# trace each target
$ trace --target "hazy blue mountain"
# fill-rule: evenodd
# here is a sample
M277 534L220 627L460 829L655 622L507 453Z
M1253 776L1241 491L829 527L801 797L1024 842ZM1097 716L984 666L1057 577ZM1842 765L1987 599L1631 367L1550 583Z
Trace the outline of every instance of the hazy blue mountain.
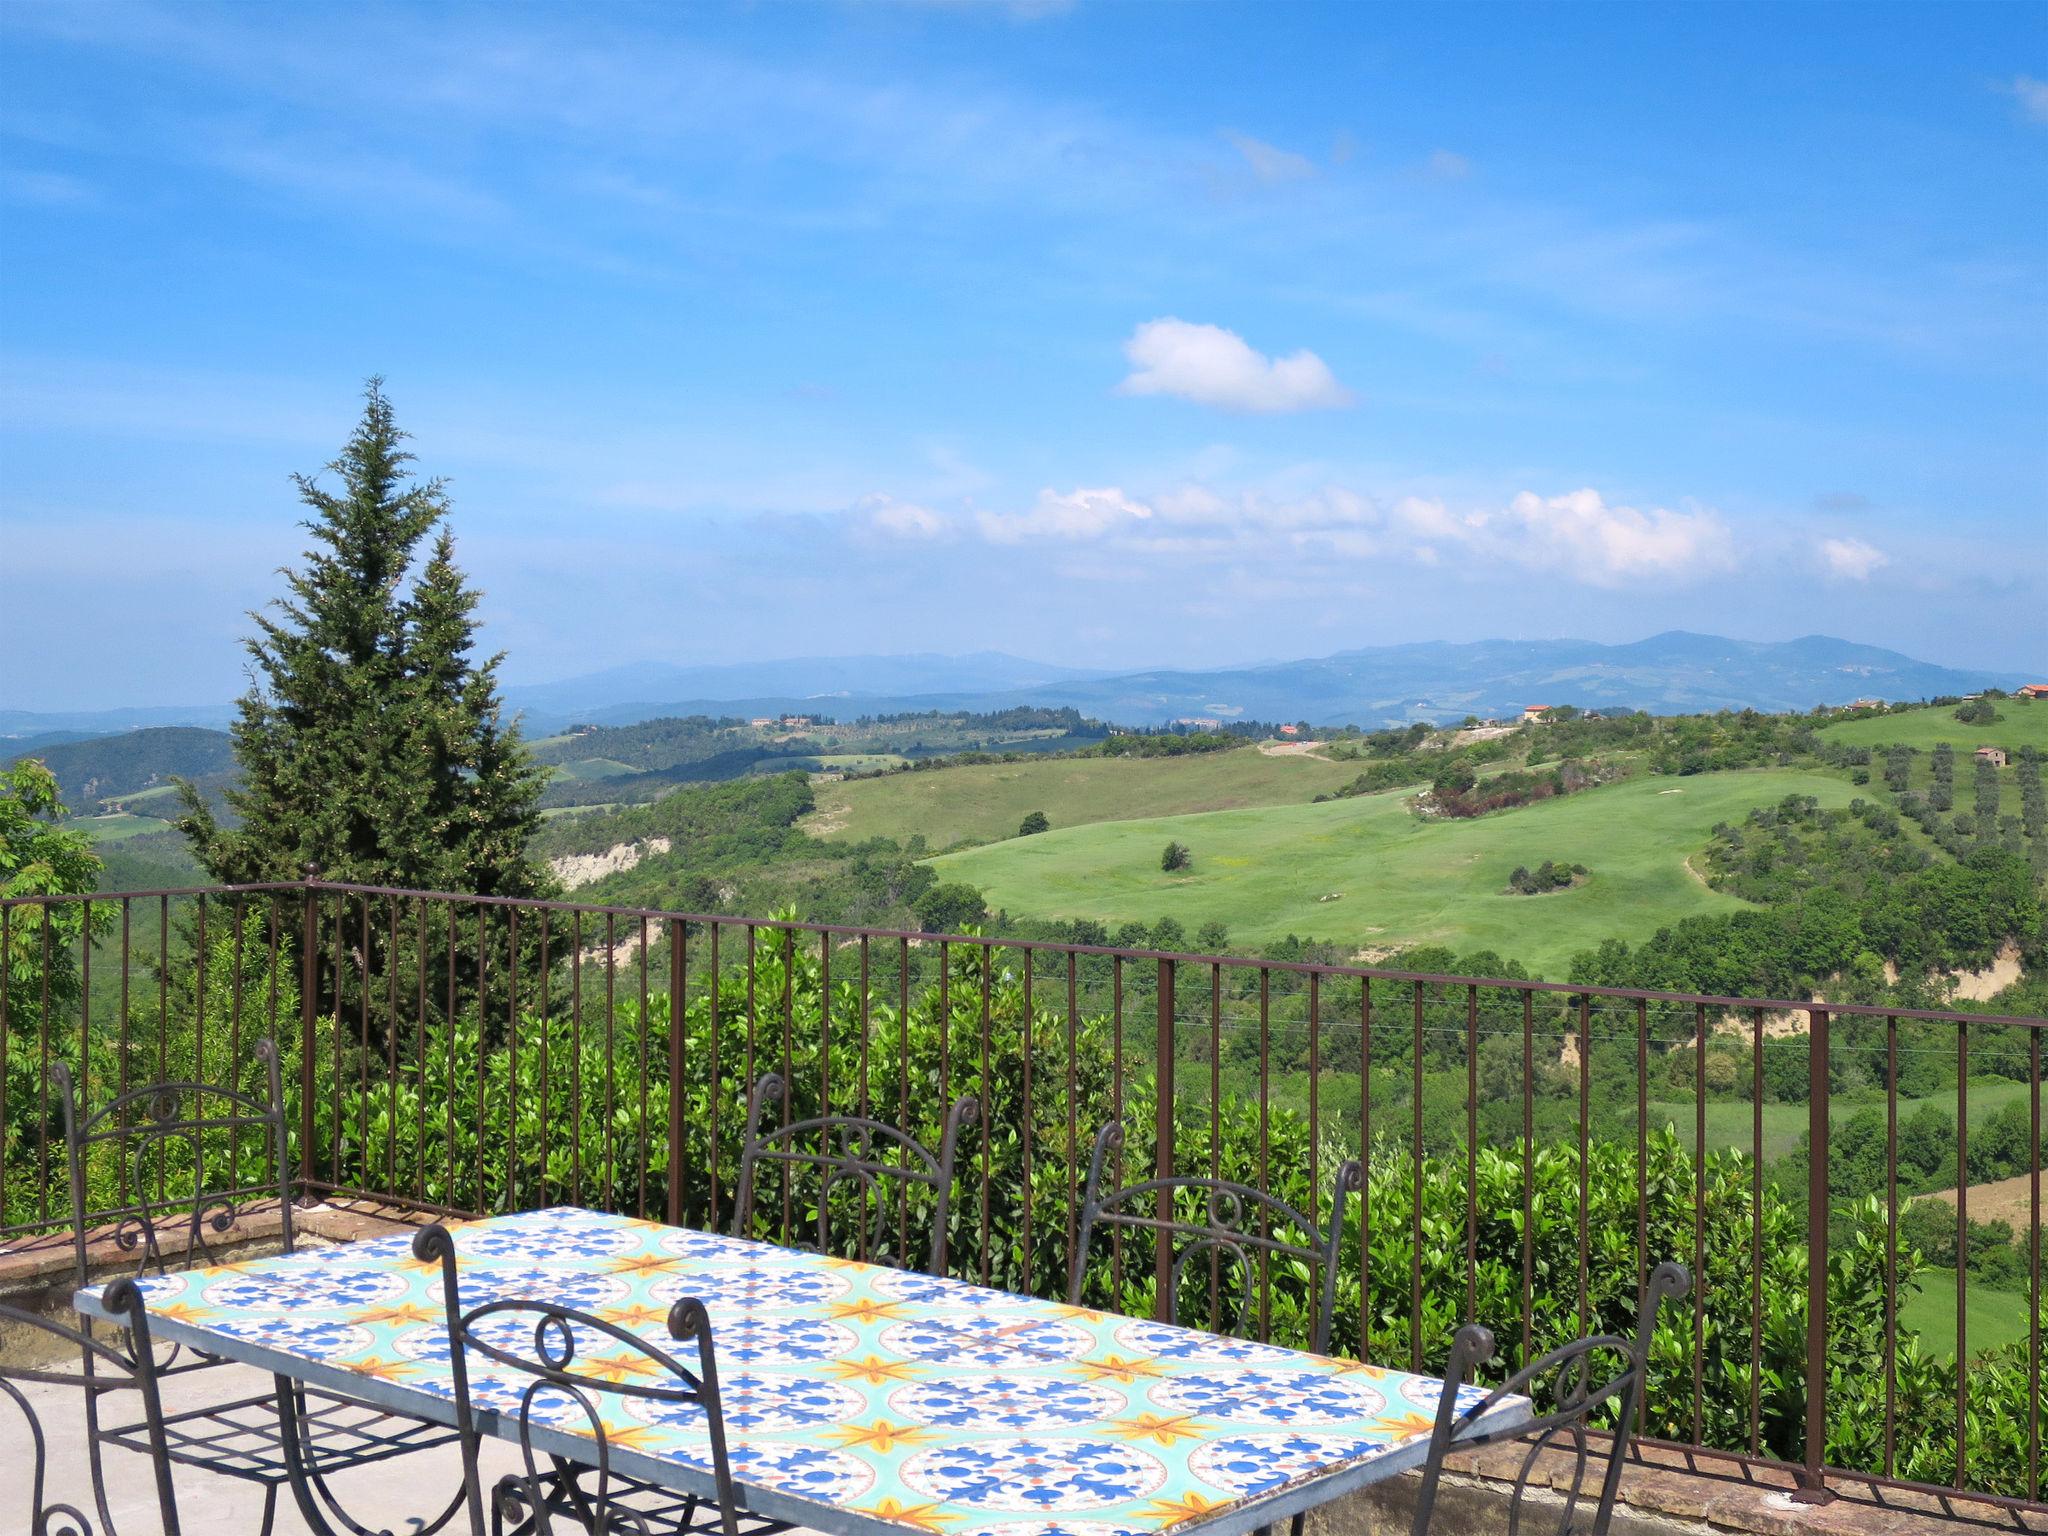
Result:
M1531 702L1681 713L1748 707L1777 713L1845 703L1860 697L1908 700L2032 681L2023 674L1943 668L1885 649L1815 635L1787 642L1752 642L1674 631L1619 646L1579 640L1439 642L1365 648L1324 657L1230 668L1085 675L999 688L925 687L834 692L818 687L715 697L707 694L590 704L574 715L580 722L614 724L689 713L765 714L796 710L841 716L929 709L994 710L1018 705L1071 706L1092 717L1122 724L1154 725L1181 718L1293 720L1366 726L1517 714ZM530 723L537 729L566 723L562 714L535 710Z
M508 686L503 692L508 708L539 718L591 723L612 723L619 707L650 710L636 719L674 712L667 701L726 704L727 708L708 713L736 713L729 705L769 698L821 705L841 697L1015 690L1106 675L1102 672L1056 666L991 651L956 656L933 654L799 658L719 665L685 666L659 662L632 663L551 683ZM646 701L662 701L658 709Z
M1881 648L1816 635L1786 642L1754 642L1674 631L1618 646L1578 640L1431 642L1364 648L1322 657L1225 668L1118 672L1064 668L997 653L816 658L698 667L642 662L553 683L507 688L506 700L535 736L574 724L621 725L670 716L741 716L803 712L838 718L933 709L989 711L1025 705L1075 708L1086 716L1121 724L1154 725L1185 717L1371 725L1514 715L1530 702L1679 713L1748 707L1775 712L1847 703L1859 697L1908 700L2042 680L2016 672L1957 670ZM0 710L0 736L122 729L139 724L225 724L233 710L226 704L188 709L130 709L71 716ZM0 738L0 758L20 752Z
M10 750L12 744L0 740L0 761L30 755L40 758L57 778L62 798L74 814L91 814L98 801L129 794L167 782L173 775L191 780L203 790L215 789L235 772L230 737L224 732L192 727L156 727L43 746L31 752Z
M68 733L73 740L153 726L194 726L224 729L235 717L235 705L225 702L216 704L130 707L91 711L55 712L0 708L0 754L21 749L9 747L9 738Z
M23 733L0 733L0 763L21 756L35 755L48 748L68 743L93 739L108 733L98 731L73 729L42 731Z
M1777 713L1847 703L1861 696L1906 700L2024 682L2018 674L1961 671L1928 664L1889 650L1814 635L1787 642L1751 642L1675 631L1620 646L1569 640L1416 644L1355 650L1315 659L1205 672L1158 671L1031 691L1029 702L1067 704L1105 719L1151 723L1186 716L1243 717L1362 725L1511 715L1532 703L1576 705L1583 708L1639 708L1666 714L1749 707Z

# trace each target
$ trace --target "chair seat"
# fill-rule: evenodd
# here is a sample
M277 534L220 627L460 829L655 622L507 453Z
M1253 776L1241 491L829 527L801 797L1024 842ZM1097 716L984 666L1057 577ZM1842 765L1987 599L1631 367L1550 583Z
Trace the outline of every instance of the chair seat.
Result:
M164 1416L167 1455L174 1462L268 1486L287 1485L290 1476L281 1446L275 1397L268 1393ZM308 1388L301 1417L311 1444L311 1465L323 1475L456 1441L455 1429ZM101 1430L102 1442L149 1454L148 1425L140 1421Z
M612 1472L609 1482L611 1507L640 1519L648 1530L664 1536L689 1536L693 1533L723 1532L722 1514L716 1503ZM552 1512L575 1519L578 1515L578 1499L570 1490L579 1478L594 1476L594 1469L558 1461L555 1471L540 1473L538 1478ZM788 1522L775 1521L740 1510L736 1514L739 1536L774 1536L791 1528ZM505 1531L503 1536L518 1536L533 1529L531 1521ZM500 1481L501 1490L509 1483L516 1488L523 1480L514 1475ZM579 1489L587 1503L590 1492Z

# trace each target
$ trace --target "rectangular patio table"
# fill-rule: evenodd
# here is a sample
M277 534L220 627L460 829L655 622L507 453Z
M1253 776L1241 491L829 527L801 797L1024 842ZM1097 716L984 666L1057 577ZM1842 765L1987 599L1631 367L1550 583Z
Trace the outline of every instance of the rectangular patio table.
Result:
M839 1536L1238 1536L1421 1464L1442 1390L1436 1379L628 1217L562 1207L453 1225L463 1308L519 1297L588 1311L692 1362L694 1353L668 1339L665 1319L678 1296L700 1297L711 1320L734 1477L745 1510ZM408 1234L142 1280L154 1334L303 1383L440 1422L455 1419L439 1268L413 1259ZM683 1493L713 1494L702 1415L686 1405L604 1396L610 1462L619 1473ZM481 1433L518 1440L517 1395L531 1380L471 1352L469 1375ZM532 1429L535 1452L589 1460L596 1444L580 1411ZM1489 1427L1510 1428L1530 1417L1525 1400L1509 1399L1484 1416ZM80 1313L107 1319L94 1286L74 1298Z

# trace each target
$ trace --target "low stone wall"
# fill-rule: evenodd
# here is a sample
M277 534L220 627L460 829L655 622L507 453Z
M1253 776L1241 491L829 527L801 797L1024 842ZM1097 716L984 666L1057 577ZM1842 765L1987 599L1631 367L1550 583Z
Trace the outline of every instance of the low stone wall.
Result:
M1759 1536L1972 1536L1976 1533L2048 1533L2048 1511L2015 1511L1979 1502L1844 1483L1831 1503L1795 1503L1791 1473L1772 1468L1744 1468L1736 1462L1646 1448L1625 1467L1610 1536L1723 1536L1734 1531ZM1530 1450L1526 1442L1453 1457L1439 1489L1430 1536L1508 1536L1514 1480ZM1310 1513L1304 1536L1410 1536L1420 1474L1411 1472ZM1528 1536L1553 1536L1558 1530L1573 1464L1569 1453L1542 1452L1521 1510L1520 1531ZM1595 1503L1581 1498L1572 1529L1588 1529ZM1588 1468L1586 1487L1596 1501L1601 1462Z

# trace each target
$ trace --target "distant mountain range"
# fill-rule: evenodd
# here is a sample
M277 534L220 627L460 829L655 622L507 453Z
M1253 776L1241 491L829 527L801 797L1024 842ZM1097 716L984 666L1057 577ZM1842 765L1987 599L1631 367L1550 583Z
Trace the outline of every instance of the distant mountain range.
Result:
M1529 703L1644 709L1667 714L1750 707L1773 713L1844 704L1861 697L1909 700L2029 682L2023 674L1949 669L1880 648L1817 635L1787 642L1752 642L1674 631L1620 646L1573 640L1436 642L1365 648L1318 658L1215 669L1081 673L998 656L944 658L962 682L942 683L915 658L850 658L837 664L779 663L770 668L686 669L732 673L730 688L676 693L633 689L644 674L601 673L548 686L545 700L528 690L507 691L536 729L576 723L624 724L665 715L802 711L845 716L933 709L995 710L1024 704L1076 708L1086 715L1120 724L1157 725L1184 718L1291 720L1370 726L1517 714ZM808 685L739 691L740 683L772 673L809 677ZM995 681L997 666L1036 675L1020 681ZM883 679L908 677L911 686L891 686ZM619 698L621 682L639 698Z
M665 700L747 701L769 699L820 707L836 699L1023 690L1108 676L1108 672L1061 667L990 651L962 655L920 654L888 656L817 657L721 665L687 666L655 662L632 663L552 683L510 686L504 691L507 706L534 717L563 718L564 723L622 723L674 713ZM621 709L648 711L628 717L614 714Z
M1369 726L1514 715L1530 703L1642 709L1665 714L1749 707L1772 713L1870 698L1902 701L2035 681L2019 673L1944 668L1882 648L1817 635L1784 642L1752 642L1674 631L1619 646L1578 640L1433 642L1356 649L1324 657L1229 668L1114 672L1060 667L1001 654L824 657L698 668L641 662L547 684L509 687L505 698L535 736L576 724L618 725L667 716L805 713L844 717L936 709L996 710L1021 705L1068 707L1120 725L1157 725L1180 719L1258 719ZM0 757L22 751L4 739L60 732L106 733L144 725L221 725L232 715L225 705L186 710L154 709L63 715L0 710Z

